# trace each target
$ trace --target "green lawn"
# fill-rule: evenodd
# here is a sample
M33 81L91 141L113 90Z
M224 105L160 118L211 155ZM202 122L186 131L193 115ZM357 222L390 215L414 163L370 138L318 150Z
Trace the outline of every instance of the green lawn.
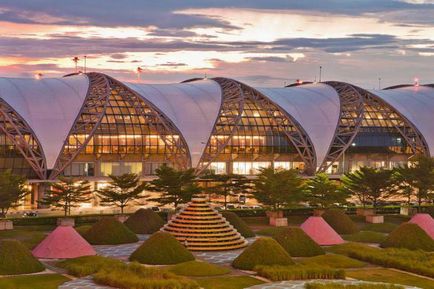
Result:
M345 240L354 242L371 243L382 243L387 237L385 234L377 232L369 231L360 231L354 234L346 235L341 236L345 239Z
M13 239L21 241L24 245L31 249L37 245L45 238L48 233L55 228L52 226L40 226L17 226L12 230L0 231L0 239Z
M349 277L361 280L378 282L395 283L395 284L410 285L426 289L434 289L434 281L424 278L388 269L371 269L367 268L367 269L352 270L348 270L346 273L347 277Z
M212 278L196 279L200 286L206 289L241 289L252 286L265 283L257 279L247 276L232 276L230 277L220 277Z
M185 276L213 276L224 275L230 273L230 269L226 267L216 265L204 262L196 261L190 261L178 264L168 267L169 271L175 274Z
M327 254L325 255L321 255L313 257L305 258L296 261L299 263L309 266L325 266L338 269L345 268L357 268L364 267L367 263L354 259L353 259L343 255L331 254Z
M62 275L56 274L41 274L39 275L32 275L20 276L14 277L0 278L0 288L3 289L57 289L59 285L63 284L65 282L70 280Z
M387 223L366 224L360 229L363 231L369 231L383 233L390 233L400 225L393 223L389 223L385 222Z

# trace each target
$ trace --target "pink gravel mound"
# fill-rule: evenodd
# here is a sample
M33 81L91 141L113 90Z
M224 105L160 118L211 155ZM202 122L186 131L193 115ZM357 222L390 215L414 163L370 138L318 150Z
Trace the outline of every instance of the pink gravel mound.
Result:
M302 230L318 244L321 245L332 245L341 244L345 242L341 237L322 217L316 216L311 216L300 226Z
M429 214L425 214L419 213L412 217L409 223L413 223L416 224L422 229L433 239L434 239L434 220Z
M65 259L74 258L82 256L96 255L96 253L92 246L71 226L58 226L55 230L50 233L32 252L34 256L38 258L49 259Z

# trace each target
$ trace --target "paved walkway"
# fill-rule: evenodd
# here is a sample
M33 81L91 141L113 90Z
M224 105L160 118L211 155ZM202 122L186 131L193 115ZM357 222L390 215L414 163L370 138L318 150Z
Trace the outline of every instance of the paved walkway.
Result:
M193 252L194 256L198 259L211 263L216 264L231 264L234 259L240 254L244 251L244 247L243 249L227 251L213 252ZM256 239L256 237L252 237L254 238L248 238L247 240L249 244L253 243Z
M361 281L357 280L338 280L340 281L332 280L310 280L306 281L285 281L272 283L268 283L254 286L246 288L247 289L304 289L305 284L308 283L314 282L323 283L328 283L351 284L379 284L377 281L377 283ZM406 286L402 285L407 289L421 289L417 287Z
M150 235L138 235L140 241L135 243L126 244L118 245L97 245L93 246L97 252L97 254L103 256L107 257L111 257L123 260L128 260L128 258L144 241L144 240L148 239Z

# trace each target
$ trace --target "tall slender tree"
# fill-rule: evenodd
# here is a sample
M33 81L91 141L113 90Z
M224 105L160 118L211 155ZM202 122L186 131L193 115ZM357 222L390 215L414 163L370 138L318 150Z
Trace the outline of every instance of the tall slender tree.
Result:
M254 186L252 189L252 194L260 203L273 208L271 209L277 210L282 207L294 205L298 204L303 199L303 185L304 183L297 170L275 170L271 168L262 168L256 179L253 182Z
M371 167L362 167L358 170L353 172L347 173L343 176L342 181L345 190L352 195L356 196L365 207L368 203L372 203L373 207L377 207L378 201L387 194L390 189L393 185L392 178L392 170L369 168Z
M224 198L223 204L225 211L227 208L228 198L237 196L240 194L249 194L249 190L251 189L250 181L245 176L234 174L221 174L209 173L204 176L204 178L212 182L214 184L206 189L211 193L220 196Z
M152 198L148 200L158 202L160 205L173 204L175 208L180 204L189 202L193 196L201 191L201 190L196 183L196 177L193 169L179 170L173 168L166 165L164 165L156 170L156 174L157 178L149 183L149 190L161 192L161 196L157 198Z
M305 191L305 200L312 206L316 206L322 208L327 208L331 207L336 204L342 204L346 202L348 195L341 187L337 182L330 180L327 174L323 173L318 173L315 177L311 179L306 182Z
M46 205L62 208L65 216L70 215L71 213L71 208L77 207L79 203L87 202L92 199L91 192L90 183L87 181L78 181L73 178L63 177L59 177L59 182L52 183L50 184L51 188L39 203Z
M0 217L5 217L11 207L12 208L17 207L20 200L30 193L26 188L26 184L27 180L23 177L18 175L13 174L11 170L9 169L0 173Z
M97 193L100 198L101 204L103 206L115 206L120 208L122 215L124 212L124 208L132 201L144 198L143 193L148 184L140 181L139 175L132 173L127 173L119 176L109 175L111 179L107 187L97 190Z

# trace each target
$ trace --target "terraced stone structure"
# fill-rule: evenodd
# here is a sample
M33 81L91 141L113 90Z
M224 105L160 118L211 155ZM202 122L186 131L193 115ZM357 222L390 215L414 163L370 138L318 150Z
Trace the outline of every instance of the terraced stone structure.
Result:
M247 242L235 228L219 213L211 207L204 197L196 197L170 221L161 229L172 234L191 251L213 251L232 250L242 248L247 246Z

